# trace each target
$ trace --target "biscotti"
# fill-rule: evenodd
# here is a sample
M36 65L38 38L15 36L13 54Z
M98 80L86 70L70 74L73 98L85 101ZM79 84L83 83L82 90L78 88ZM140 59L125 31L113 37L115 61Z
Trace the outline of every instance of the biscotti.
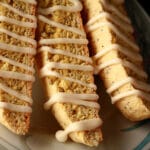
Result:
M139 48L135 41L133 34L134 31L130 20L127 16L126 12L124 8L124 3L122 0L118 1L100 0L90 1L92 0L83 1L84 7L84 13L86 14L85 21L86 22L85 26L88 36L91 50L94 54L93 59L95 63L95 72L99 74L105 85L113 103L118 107L125 117L133 121L139 121L145 119L150 118L150 85L146 84L147 79L147 75L143 69L142 58L139 52Z
M0 123L7 127L9 129L16 134L25 135L28 131L30 123L30 118L32 110L31 105L32 107L32 97L31 99L32 91L32 84L34 80L34 55L36 51L36 42L34 39L35 36L36 20L35 14L36 2L35 0L12 0L14 1L6 0L1 0L0 3Z
M97 146L102 139L102 135L100 127L102 122L99 116L99 110L100 106L96 101L98 100L98 96L96 93L96 87L94 83L92 61L89 57L89 52L87 46L88 42L84 31L80 14L82 7L80 1L76 0L46 0L48 1L39 0L38 17L38 51L37 62L39 70L39 75L43 80L47 95L47 100L44 106L46 110L52 108L52 112L61 126L65 130L61 130L56 133L56 138L61 142L66 142L68 134L72 140L76 142L91 146Z

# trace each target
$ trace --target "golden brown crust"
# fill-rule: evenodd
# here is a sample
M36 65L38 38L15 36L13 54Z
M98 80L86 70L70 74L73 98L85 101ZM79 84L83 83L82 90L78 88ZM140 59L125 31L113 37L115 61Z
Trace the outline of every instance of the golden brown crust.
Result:
M150 118L150 102L147 101L135 95L133 96L129 96L125 98L123 98L115 104L120 110L124 115L124 116L130 120L135 121L139 121L145 119ZM91 50L92 50L94 54L109 46L111 44L119 44L126 47L130 50L132 50L132 49L128 44L123 41L107 26L102 26L104 27L99 27L97 30L93 31L88 34L90 41ZM144 78L139 76L129 69L125 68L122 64L115 64L104 69L100 72L100 76L102 79L104 83L106 88L109 88L112 84L124 79L130 76L145 82ZM86 22L94 16L99 14L99 12L110 12L107 7L104 8L100 0L95 0L95 3L89 0L85 0L87 1L83 1L84 6L84 10L87 15L86 14L85 22ZM117 50L114 50L109 52L96 62L94 63L103 63L113 59L114 58L119 58L125 60L127 60L137 65L139 69L143 70L143 68L142 61L136 61L128 58ZM136 89L133 85L132 83L127 83L119 88L119 89L115 90L110 96L114 96L118 94L119 93ZM134 36L130 33L123 31L120 27L113 23L117 28L122 33L131 41L135 42ZM109 2L111 4L115 6L125 15L126 15L126 13L123 5L119 5ZM99 20L100 22L107 21L112 23L110 20L104 17L103 19ZM112 13L111 11L112 15L115 15Z
M52 111L54 115L62 127L65 128L72 122L92 118L98 117L98 110L89 107L74 105L76 104L62 103L57 103L52 106ZM50 76L43 79L48 99L52 95L59 92L72 93L95 93L95 90L79 84L65 80L60 79L55 77ZM46 38L82 38L84 37L75 33L51 26L40 21L38 22L39 26L39 39ZM69 26L76 27L83 30L83 27L81 18L80 13L73 13L60 11L56 11L51 15L45 17L55 21ZM102 139L102 134L100 128L91 131L75 132L70 135L71 139L77 142L85 144L91 146L97 146ZM39 69L45 64L47 60L52 62L56 62L76 64L83 65L88 63L75 58L72 58L67 56L55 54L49 54L46 52L41 52L37 57L37 62L39 59L43 61L38 63ZM68 70L54 69L57 72L67 77L71 77L82 81L86 83L93 83L94 79L92 73L90 72ZM85 56L89 56L88 48L84 45L72 44L57 44L53 45L50 45L50 47L67 51L76 54ZM44 8L60 4L60 0L51 0L45 1L39 0L39 6ZM61 5L67 5L71 3L66 0L61 1Z
M30 122L30 117L31 113L26 113L16 112L10 111L6 109L0 109L0 122L8 128L13 132L17 134L23 135L27 133L29 128ZM6 85L14 90L15 90L21 93L30 97L32 96L32 82L13 79L9 79L0 77L0 83ZM29 54L25 54L16 52L12 52L4 49L0 49L0 55L2 56L16 61L30 66L34 66L34 58L33 56ZM25 27L20 26L5 22L6 21L1 21L0 24L0 28L6 29L14 33L34 39L35 29L31 28ZM26 3L16 0L11 1L7 0L1 0L2 3L10 5L17 9L19 9L26 13L33 15L35 15L35 6L30 4ZM0 33L0 42L15 45L22 47L27 47L36 48L31 44L18 40L4 33ZM32 105L24 101L1 90L0 91L0 101L3 102L7 102L12 104L21 105L31 106ZM0 15L15 19L19 21L27 21L31 22L31 20L30 20L18 15L12 11L7 8L0 5ZM31 72L15 66L6 62L1 61L0 66L0 70L11 71L33 75L33 73Z

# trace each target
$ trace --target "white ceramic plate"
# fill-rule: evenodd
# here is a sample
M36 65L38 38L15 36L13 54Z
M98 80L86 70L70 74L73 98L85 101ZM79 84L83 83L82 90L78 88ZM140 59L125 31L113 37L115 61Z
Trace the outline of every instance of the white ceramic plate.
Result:
M66 143L60 143L55 140L55 132L60 128L58 124L54 118L49 111L47 113L43 108L43 104L45 100L44 93L42 86L38 78L37 79L33 88L33 97L34 101L33 108L33 112L31 120L31 127L29 135L25 137L15 135L9 131L4 127L0 124L0 150L7 150L5 149L12 150L58 150L62 149L67 150L91 150L89 149L96 150L150 150L150 120L146 120L138 123L133 123L124 118L116 108L112 104L111 106L110 100L108 96L102 86L101 81L97 82L98 88L98 92L100 96L101 111L100 114L104 122L102 128L104 140L99 146L95 148L91 148L80 144L73 143L71 140ZM145 66L149 66L150 64L149 60L150 56L150 51L147 49L150 48L150 37L149 39L150 31L150 22L149 18L136 2L135 0L126 0L128 10L131 17L136 28L139 32L138 36L141 37L138 39L145 39L140 43L143 48L143 53L145 62ZM150 74L150 67L147 69ZM96 76L96 82L98 79Z

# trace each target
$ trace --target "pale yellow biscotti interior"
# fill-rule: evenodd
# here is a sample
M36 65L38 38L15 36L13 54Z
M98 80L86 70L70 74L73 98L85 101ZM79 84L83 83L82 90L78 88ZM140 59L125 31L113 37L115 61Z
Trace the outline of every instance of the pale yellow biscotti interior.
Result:
M83 1L84 7L84 11L83 16L86 23L95 16L102 15L103 13L103 16L96 20L93 25L98 23L102 26L100 26L94 30L87 32L90 43L90 50L95 54L99 53L113 44L118 44L126 48L130 52L132 57L129 57L125 54L121 52L119 48L115 48L112 50L106 53L99 58L95 60L95 64L99 64L100 65L104 63L109 62L110 60L118 58L124 61L127 61L137 66L136 67L135 70L137 70L136 72L129 68L124 66L120 63L115 64L108 66L101 70L99 74L104 83L104 84L107 89L111 87L114 83L125 80L128 76L138 81L142 81L146 84L147 77L146 73L143 73L143 67L142 60L140 54L136 51L138 48L135 41L132 31L132 26L128 18L124 20L127 15L123 4L113 2L115 1L97 0L93 1L89 0L85 0L87 1ZM120 110L127 119L134 121L139 121L145 119L150 118L150 102L139 96L135 95L126 96L115 103L115 104ZM133 90L137 90L138 88L130 82L128 82L117 89L110 94L111 98L121 93L129 92ZM107 22L112 24L121 34L136 46L136 50L128 43L118 36L114 31L109 25L101 25ZM122 20L116 11L112 10L112 7L124 16ZM138 89L141 91L149 95L149 92ZM86 30L88 28L86 24L85 26ZM140 75L141 70L143 74Z
M30 4L30 3L17 0L12 1L6 0L1 0L0 3L0 17L1 15L0 21L0 58L1 56L0 63L0 73L1 75L1 71L10 71L11 74L12 72L12 79L11 77L7 78L1 76L0 79L0 84L3 85L7 86L8 88L28 97L31 98L32 92L32 82L30 81L26 81L18 79L14 79L14 73L21 73L33 76L33 72L30 71L22 68L18 66L14 66L16 65L17 62L32 67L34 66L34 58L32 54L24 53L23 52L22 47L26 47L35 48L35 45L33 45L27 42L23 41L5 33L1 30L4 29L12 33L20 36L24 36L31 39L34 39L35 29L30 27L25 27L21 26L22 22L27 22L29 23L34 21L30 19L22 16L15 12L18 11L23 13L21 14L26 14L35 16L35 4ZM31 112L24 112L14 111L4 108L0 105L0 123L7 127L8 128L13 132L17 134L23 135L27 133L29 128L30 122L30 118ZM5 101L6 105L11 104L15 104L15 109L17 105L18 107L22 106L27 106L31 107L31 103L27 102L22 99L11 94L7 92L8 89L5 91L0 88L0 103ZM18 52L16 52L11 49L11 45L17 46L21 47ZM8 48L9 49L2 48L2 44L7 44L10 49ZM19 24L12 24L14 23L8 20L14 19L15 22L19 21ZM8 18L6 18L2 19L3 16ZM14 65L10 62L14 62L15 65ZM1 59L3 58L4 60Z
M60 49L73 54L83 56L89 56L89 52L87 46L84 44L63 44L58 43L54 44L40 44L40 40L43 39L69 38L73 38L77 39L84 38L84 36L54 26L46 23L38 19L38 38L39 42L38 49L39 51L42 46L47 46L53 49ZM95 108L79 105L68 103L56 103L52 105L52 111L54 115L59 123L65 130L68 126L72 123L79 121L88 119L99 118L99 110ZM95 89L73 82L50 75L43 78L44 86L46 90L47 100L55 94L60 92L69 94L76 93L92 94L96 93ZM81 17L79 12L70 12L57 10L49 15L43 15L47 18L52 21L68 26L77 28L83 30L82 22ZM60 54L53 54L49 52L45 51L41 51L37 56L37 62L39 70L45 65L47 61L49 62L66 63L78 65L90 65L89 63L79 59L72 57L67 56ZM91 131L83 131L70 133L69 135L73 141L87 145L92 146L97 146L102 139L102 135L100 127ZM82 82L88 84L94 83L94 79L91 71L87 71L64 69L58 69L54 68L51 70L58 73L62 76L71 78ZM38 0L39 8L48 8L59 5L67 6L71 6L73 4L68 0L62 0L61 2L58 0L47 0L49 1Z

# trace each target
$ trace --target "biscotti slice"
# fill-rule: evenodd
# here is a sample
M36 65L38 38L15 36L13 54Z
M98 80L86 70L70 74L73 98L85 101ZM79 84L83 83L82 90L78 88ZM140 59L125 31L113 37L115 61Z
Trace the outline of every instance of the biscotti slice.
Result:
M84 7L84 11L86 15L85 20L86 23L85 26L90 42L90 49L94 54L93 59L96 66L94 71L99 74L104 82L104 84L107 89L107 91L111 97L112 103L116 105L124 115L127 118L133 121L139 121L145 119L150 118L150 86L146 82L147 78L147 74L144 72L142 64L142 58L139 52L139 48L136 43L133 34L133 28L124 8L124 1L95 0L94 2L90 0L85 0L87 1L83 1Z
M64 130L58 131L56 134L56 138L61 142L66 142L68 134L72 140L76 142L91 146L97 146L102 139L102 135L100 127L102 122L98 114L100 105L97 102L98 96L96 93L96 87L94 83L92 61L89 57L89 52L87 46L88 42L84 31L80 14L82 7L80 1L76 0L49 0L47 1L39 0L38 31L38 35L39 35L37 63L39 67L39 74L43 79L46 90L47 96L47 102L44 104L46 110L52 108L52 111L57 120Z
M34 67L33 69L34 63L34 55L36 51L36 42L34 39L35 35L36 21L35 13L36 1L34 0L15 0L11 1L7 0L1 0L0 3L0 123L7 127L9 129L16 134L25 135L28 131L30 123L30 117L32 110L31 106L32 104L32 97L31 99L32 91L32 84L34 80Z

